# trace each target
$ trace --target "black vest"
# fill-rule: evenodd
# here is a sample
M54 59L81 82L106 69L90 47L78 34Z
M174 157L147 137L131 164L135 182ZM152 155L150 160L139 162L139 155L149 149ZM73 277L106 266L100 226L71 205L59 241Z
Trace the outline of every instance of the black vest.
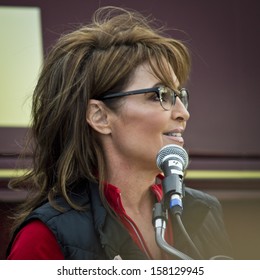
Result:
M50 203L46 203L34 210L26 219L16 231L12 240L14 240L15 236L21 228L34 219L38 219L48 226L55 236L66 259L84 260L113 259L118 256L124 259L146 259L146 257L139 249L123 226L113 217L109 214L102 204L99 194L98 185L93 183L83 182L80 187L81 192L71 193L71 197L74 202L84 207L85 211L77 211L69 206L65 200L61 198L56 199L56 204L64 210L62 212L52 207ZM11 246L11 241L7 254L8 256Z

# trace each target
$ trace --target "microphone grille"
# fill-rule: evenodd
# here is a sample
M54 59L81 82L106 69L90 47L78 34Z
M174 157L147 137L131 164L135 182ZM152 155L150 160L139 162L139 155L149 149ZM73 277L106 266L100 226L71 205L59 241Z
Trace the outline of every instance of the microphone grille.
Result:
M177 155L182 158L183 162L183 169L185 170L187 167L189 161L189 157L186 151L186 150L179 146L178 145L170 144L171 145L167 145L161 148L157 155L156 163L157 163L158 168L162 169L161 168L162 164L164 161L166 156L173 155Z

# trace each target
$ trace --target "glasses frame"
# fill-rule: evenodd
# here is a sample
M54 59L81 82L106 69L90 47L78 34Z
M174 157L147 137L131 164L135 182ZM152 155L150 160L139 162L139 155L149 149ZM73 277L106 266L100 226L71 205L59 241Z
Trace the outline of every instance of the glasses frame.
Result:
M160 87L155 87L142 89L129 91L123 92L108 93L96 99L101 101L103 100L133 95L149 93L153 93L151 92L157 93L159 98L161 107L166 111L169 111L174 104L175 106L176 100L176 98L179 97L182 103L186 109L188 108L189 94L188 90L185 88L181 88L178 93L171 89L167 87L163 86L158 86ZM169 89L172 93L172 98L173 96L171 107L168 109L165 108L162 103L163 103L163 99L162 95L165 91L165 89ZM184 102L184 97L186 94L186 105Z

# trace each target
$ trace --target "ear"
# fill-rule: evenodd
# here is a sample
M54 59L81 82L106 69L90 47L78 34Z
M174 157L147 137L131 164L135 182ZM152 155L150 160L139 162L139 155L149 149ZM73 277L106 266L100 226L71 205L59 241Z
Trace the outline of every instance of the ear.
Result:
M89 102L86 113L86 120L89 125L96 131L102 134L110 134L111 130L109 124L109 118L108 113L109 113L103 102L98 100L92 99L90 99Z

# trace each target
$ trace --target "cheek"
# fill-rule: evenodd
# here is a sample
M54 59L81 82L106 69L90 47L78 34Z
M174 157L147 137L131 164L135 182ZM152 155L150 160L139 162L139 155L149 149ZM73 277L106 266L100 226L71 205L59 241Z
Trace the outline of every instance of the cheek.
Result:
M165 125L165 120L154 113L154 111L144 111L144 110L140 112L131 112L131 116L130 113L127 118L124 122L124 126L129 130L134 137L138 137L138 136L142 138L152 137L156 137L156 135L161 135L163 130L163 128Z
M120 143L121 147L126 151L141 155L141 156L145 157L149 156L153 159L156 157L157 153L163 145L163 131L165 131L166 120L165 117L159 116L152 111L144 111L140 112L132 111L123 117L123 121L117 129L116 135L117 139Z

